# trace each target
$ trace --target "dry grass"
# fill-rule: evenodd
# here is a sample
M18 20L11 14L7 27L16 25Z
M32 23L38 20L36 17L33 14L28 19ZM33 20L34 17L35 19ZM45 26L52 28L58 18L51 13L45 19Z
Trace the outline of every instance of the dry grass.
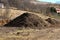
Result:
M48 29L41 29L41 30L38 30L38 29L23 29L23 30L18 30L18 28L5 28L3 27L2 28L0 27L0 31L2 31L2 32L0 32L0 40L60 40L60 34L59 31L60 31L60 28L48 28ZM14 31L12 31L13 29ZM19 32L19 34L17 34ZM4 29L4 30L3 29ZM3 31L2 30L3 30ZM9 30L9 31L8 31ZM8 31L8 32L7 31ZM4 33L3 33L4 32ZM2 36L2 37L1 37Z

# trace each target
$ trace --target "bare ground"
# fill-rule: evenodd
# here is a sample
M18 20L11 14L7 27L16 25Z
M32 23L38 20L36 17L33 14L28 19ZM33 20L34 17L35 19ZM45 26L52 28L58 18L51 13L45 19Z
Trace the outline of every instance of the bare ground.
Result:
M60 33L60 28L48 28L39 30L37 29L22 29L22 30L18 27L0 27L0 40L60 40L60 35L59 31Z
M60 26L57 25L56 27L52 26L48 28L45 28L45 29L42 28L42 29L30 29L30 28L28 28L26 29L24 28L22 29L20 27L0 27L0 40L60 40ZM26 11L19 11L19 10L17 11L17 10L10 11L11 14L9 14L10 15L9 18L13 19L13 18L16 18L18 16L26 12ZM39 15L39 14L35 13L37 15L40 17L44 19L46 19L50 17L45 16L41 14ZM17 15L15 14L18 13ZM12 14L12 13L14 13ZM31 12L30 12L31 13ZM20 13L20 14L19 13ZM14 14L14 15L13 14Z

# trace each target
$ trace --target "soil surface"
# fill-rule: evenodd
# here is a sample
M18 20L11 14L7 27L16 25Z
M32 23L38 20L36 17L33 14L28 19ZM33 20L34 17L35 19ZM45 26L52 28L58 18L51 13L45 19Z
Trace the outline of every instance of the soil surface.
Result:
M21 29L20 27L0 27L0 40L60 40L60 35L59 31L60 33L60 28L50 28L38 30L39 29L24 29L26 28Z

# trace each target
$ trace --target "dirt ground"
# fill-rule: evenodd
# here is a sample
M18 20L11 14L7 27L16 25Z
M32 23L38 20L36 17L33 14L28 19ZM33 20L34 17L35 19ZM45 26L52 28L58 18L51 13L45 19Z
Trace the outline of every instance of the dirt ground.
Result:
M59 31L60 33L60 28L48 28L39 30L37 29L26 29L24 28L22 29L18 27L0 27L0 40L60 40L60 35Z
M23 29L21 27L0 27L0 40L60 40L60 25L56 25L56 28L54 24L51 25L54 25L54 26L52 26L48 28L45 28L45 29L42 28L42 29L30 29L30 28L24 28ZM14 10L10 12L11 13L9 17L10 19L13 19L16 18L18 16L26 12L26 11L18 11L18 14L16 16L17 10ZM47 18L50 18L46 16L43 15L42 14L40 15L40 14L36 13L36 15L38 15L40 17L44 19L47 19L47 22L50 22L50 20L47 19ZM12 12L15 12L12 14ZM51 23L53 20L51 20ZM2 21L6 23L5 21ZM57 21L55 21L53 23ZM35 14L35 13L32 13ZM20 14L19 13L20 12ZM14 15L13 14L14 14ZM49 25L49 24L48 24Z

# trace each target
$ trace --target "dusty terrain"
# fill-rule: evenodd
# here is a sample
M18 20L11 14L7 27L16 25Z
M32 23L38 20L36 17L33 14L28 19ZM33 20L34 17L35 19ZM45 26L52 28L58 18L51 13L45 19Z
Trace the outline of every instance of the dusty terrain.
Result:
M0 40L60 40L60 35L59 31L60 33L60 28L50 28L38 30L39 29L22 29L22 30L18 28L14 27L0 27Z
M50 8L48 7L55 7L56 9L56 7L60 8L59 4L55 4L47 3L48 4L44 3L42 5L41 1L39 4L37 1L37 5L35 1L31 2L33 1L27 0L2 0L3 3L6 8L5 10L5 8L1 9L0 7L0 40L60 40L60 19L53 18L55 17L53 15L52 17L46 16L48 13L52 13L50 12ZM22 16L20 15L23 15L25 13L31 13L27 16L28 15ZM26 10L27 11L22 11L22 10ZM17 10L15 8L16 6ZM47 14L44 13L48 12L47 13ZM16 27L13 27L14 25ZM13 26L11 26L12 24ZM35 15L32 15L33 14ZM35 28L32 28L33 27Z
M35 29L27 28L15 27L0 27L0 40L60 40L60 25L58 24L55 25L55 24L52 24L49 28L45 27L47 28ZM15 10L13 10L9 9L11 10L8 17L11 19L17 18L16 17L21 15L26 12L28 11ZM48 16L44 16L43 14L34 13L32 12L28 12L36 15L37 15L43 19L46 20L44 19L50 18ZM52 21L53 23L56 21L53 22L52 20L51 23ZM53 17L52 19L54 19ZM57 18L57 20L58 20L58 19ZM48 20L48 22L49 22L49 21ZM6 23L7 23L7 22L6 21ZM43 25L43 24L42 23L42 25ZM48 23L48 25L49 25L49 24Z

